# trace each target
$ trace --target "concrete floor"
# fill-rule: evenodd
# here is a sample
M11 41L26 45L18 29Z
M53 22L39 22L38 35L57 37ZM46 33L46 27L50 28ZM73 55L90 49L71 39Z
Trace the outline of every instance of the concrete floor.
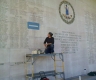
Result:
M81 76L81 80L96 80L96 76L90 76L84 75L86 76ZM79 80L79 75L78 77L70 79L68 80Z

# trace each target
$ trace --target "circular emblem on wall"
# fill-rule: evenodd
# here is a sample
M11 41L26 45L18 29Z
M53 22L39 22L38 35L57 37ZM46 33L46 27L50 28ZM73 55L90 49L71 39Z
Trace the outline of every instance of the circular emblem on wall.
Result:
M75 18L75 14L73 6L67 1L62 1L59 6L59 12L60 16L65 23L69 24L73 23Z

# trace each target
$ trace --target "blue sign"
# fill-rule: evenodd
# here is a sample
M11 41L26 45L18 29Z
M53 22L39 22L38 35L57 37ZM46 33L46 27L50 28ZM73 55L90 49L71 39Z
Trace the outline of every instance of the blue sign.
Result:
M39 23L33 22L28 22L27 25L28 25L28 29L40 30L39 29Z

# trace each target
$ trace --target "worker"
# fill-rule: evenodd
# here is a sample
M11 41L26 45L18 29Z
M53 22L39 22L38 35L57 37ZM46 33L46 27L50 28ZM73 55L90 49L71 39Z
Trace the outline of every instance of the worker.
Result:
M54 33L50 32L48 34L48 38L47 36L44 42L45 50L45 54L52 53L54 52L54 38L53 36L52 38L53 34Z

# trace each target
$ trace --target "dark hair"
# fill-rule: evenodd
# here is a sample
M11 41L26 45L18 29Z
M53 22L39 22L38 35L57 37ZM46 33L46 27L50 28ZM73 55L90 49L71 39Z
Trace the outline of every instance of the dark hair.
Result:
M51 33L50 31L49 33L52 38L53 34L52 31Z

